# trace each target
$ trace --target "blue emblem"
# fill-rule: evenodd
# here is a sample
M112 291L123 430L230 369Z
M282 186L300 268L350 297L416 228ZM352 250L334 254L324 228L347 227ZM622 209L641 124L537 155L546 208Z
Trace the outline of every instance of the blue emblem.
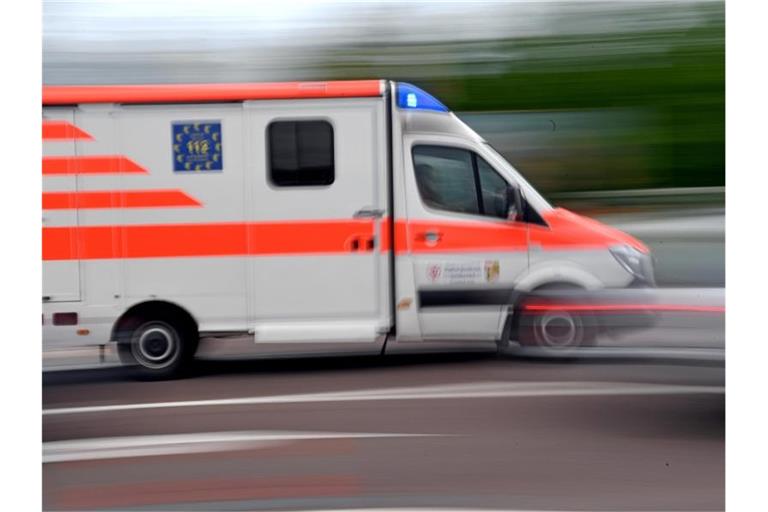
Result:
M172 141L174 172L200 172L221 171L223 167L223 144L221 126L220 122L199 121L195 122L172 122Z

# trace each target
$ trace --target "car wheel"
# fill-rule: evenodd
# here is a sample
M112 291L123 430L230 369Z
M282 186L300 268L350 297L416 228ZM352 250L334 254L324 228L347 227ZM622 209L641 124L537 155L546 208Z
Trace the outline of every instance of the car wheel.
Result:
M576 312L566 309L548 309L533 311L526 310L524 302L516 311L517 318L516 327L517 340L521 347L534 347L549 353L563 354L577 348L594 345L597 338L598 329L594 316L584 312ZM565 284L544 285L534 291L533 296L539 291L553 293L563 291L564 295L582 288Z
M185 329L183 323L163 320L151 320L137 319L127 325L118 343L118 352L123 363L132 366L138 377L146 379L166 379L180 376L188 368L196 347L196 341L189 329Z
M545 349L558 350L571 349L592 344L594 340L594 330L591 325L591 319L581 314L576 314L563 310L550 310L542 312L521 312L519 331L519 342L524 346L533 346Z

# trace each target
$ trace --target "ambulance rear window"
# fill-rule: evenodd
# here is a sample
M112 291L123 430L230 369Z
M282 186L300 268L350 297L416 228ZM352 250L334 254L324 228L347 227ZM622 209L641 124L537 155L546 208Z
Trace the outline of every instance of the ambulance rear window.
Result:
M329 122L322 120L303 120L299 121L274 121L268 127L269 178L274 185L283 187L302 186L326 186L332 184L335 178L334 161L334 143L333 128Z

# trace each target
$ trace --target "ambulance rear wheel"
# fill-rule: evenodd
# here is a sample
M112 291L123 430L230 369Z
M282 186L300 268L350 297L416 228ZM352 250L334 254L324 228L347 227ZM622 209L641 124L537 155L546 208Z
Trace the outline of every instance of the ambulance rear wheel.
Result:
M150 380L158 380L179 377L189 366L193 357L196 346L193 332L184 323L170 319L148 319L139 318L129 321L123 330L123 335L118 344L118 353L122 362L132 367L137 377Z

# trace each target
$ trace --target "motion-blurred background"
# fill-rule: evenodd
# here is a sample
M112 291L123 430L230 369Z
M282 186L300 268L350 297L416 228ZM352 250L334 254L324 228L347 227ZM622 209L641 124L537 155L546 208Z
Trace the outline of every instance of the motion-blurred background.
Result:
M656 328L612 341L613 354L591 353L574 361L504 359L489 355L281 361L208 361L193 379L160 383L131 382L97 351L48 351L43 354L43 501L45 509L226 510L346 509L372 507L430 507L550 510L720 510L724 505L724 315L694 315L661 319ZM414 83L435 95L498 150L552 203L597 218L643 240L655 253L657 284L692 304L724 305L725 264L725 7L722 1L677 0L655 1L360 2L316 1L191 0L43 1L43 80L45 84L201 83L383 78ZM94 446L112 453L68 461L59 451L85 453Z
M454 3L417 1L339 2L218 0L158 1L43 1L43 77L46 84L226 82L383 78L411 82L431 91L493 145L554 203L597 217L643 239L657 253L658 284L670 286L724 286L725 83L725 3L717 1L526 1Z

